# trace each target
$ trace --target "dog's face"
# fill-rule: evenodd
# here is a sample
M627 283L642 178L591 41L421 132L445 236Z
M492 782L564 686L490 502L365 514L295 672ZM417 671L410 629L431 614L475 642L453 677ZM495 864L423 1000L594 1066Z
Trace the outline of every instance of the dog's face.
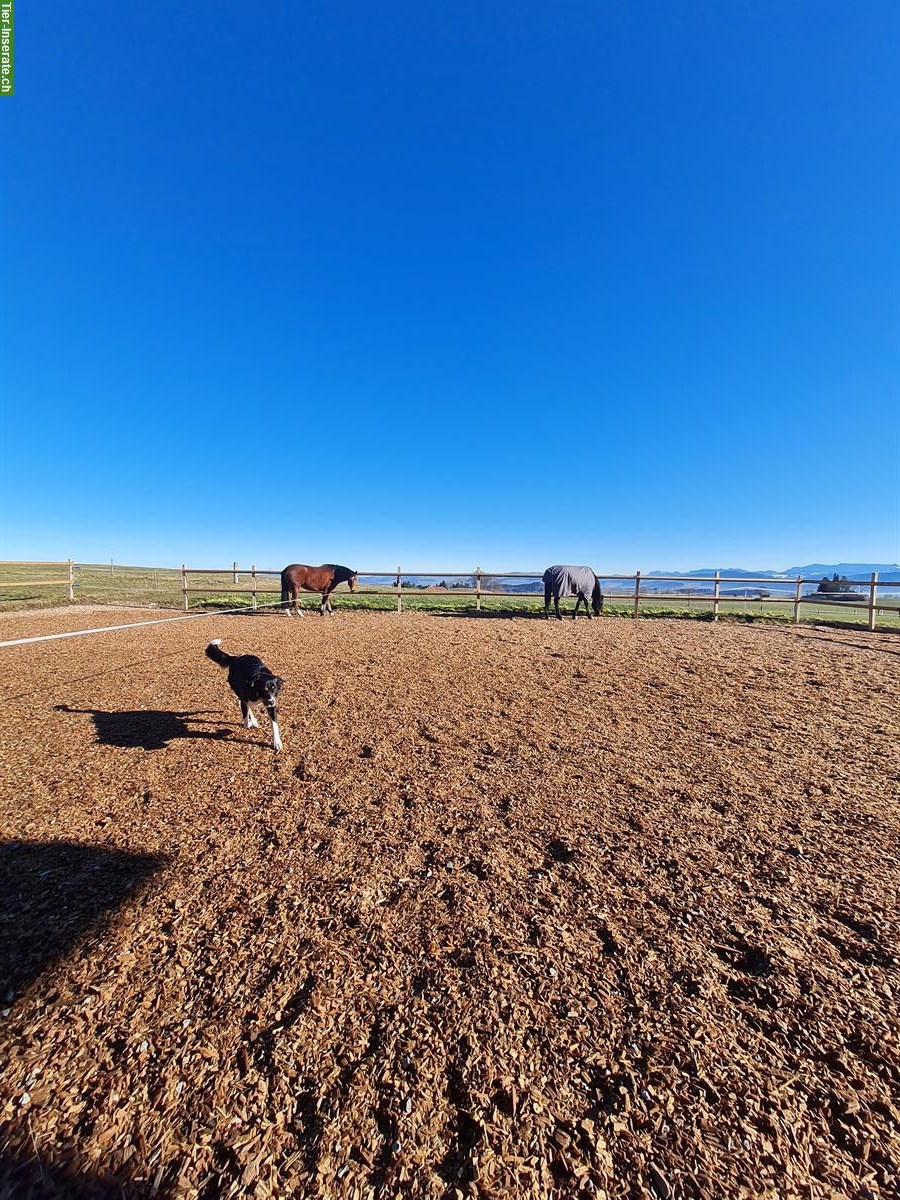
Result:
M283 685L283 680L279 677L270 674L264 681L261 688L261 698L264 702L274 704Z

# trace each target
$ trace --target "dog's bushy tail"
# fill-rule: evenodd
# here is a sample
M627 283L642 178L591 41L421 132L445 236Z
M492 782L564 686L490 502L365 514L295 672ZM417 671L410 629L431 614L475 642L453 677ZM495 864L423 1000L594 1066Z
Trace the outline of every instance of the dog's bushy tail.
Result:
M232 660L232 656L221 650L220 647L221 639L215 639L207 645L205 652L208 657L218 664L224 667L229 665Z

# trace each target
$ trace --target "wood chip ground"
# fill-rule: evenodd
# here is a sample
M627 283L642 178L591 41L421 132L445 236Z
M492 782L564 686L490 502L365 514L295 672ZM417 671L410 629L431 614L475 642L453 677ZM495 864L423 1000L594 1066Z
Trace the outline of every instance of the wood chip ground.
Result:
M93 1197L582 1198L617 1200L883 1200L900 1195L900 756L898 750L900 640L890 635L652 620L553 621L341 613L332 618L220 617L0 650L0 1195ZM202 655L216 635L230 652L257 652L283 678L283 755L272 754L266 728L243 730L224 672ZM76 610L0 617L0 639L137 619L135 614Z

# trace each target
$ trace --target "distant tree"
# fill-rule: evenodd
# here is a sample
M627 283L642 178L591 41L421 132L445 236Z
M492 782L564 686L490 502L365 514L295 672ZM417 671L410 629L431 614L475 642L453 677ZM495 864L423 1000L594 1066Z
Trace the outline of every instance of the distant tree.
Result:
M818 585L817 592L825 594L835 594L851 592L853 589L847 577L840 576L835 572L830 580L825 576Z

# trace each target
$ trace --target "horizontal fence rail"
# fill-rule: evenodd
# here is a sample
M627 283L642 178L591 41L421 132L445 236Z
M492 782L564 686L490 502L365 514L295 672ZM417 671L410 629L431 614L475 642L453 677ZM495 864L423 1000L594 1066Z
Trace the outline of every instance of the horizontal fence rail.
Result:
M0 568L7 569L38 567L59 568L66 571L65 578L49 578L45 576L37 579L28 579L0 580L0 587L47 586L64 586L67 590L69 602L74 600L74 577L75 563L72 559L63 561L5 561L0 564Z
M803 587L818 586L821 578L707 575L703 576L625 574L596 572L610 600L629 603L633 617L639 617L641 604L666 604L709 605L712 620L718 620L723 604L764 604L768 606L792 606L794 622L798 622L804 606L867 611L867 627L874 631L880 610L895 611L898 606L879 603L878 589L900 590L900 581L880 581L876 572L866 579L840 581L843 587L857 589L857 593L841 599L842 593L803 592ZM13 572L13 578L0 578L0 590L27 587L64 588L71 602L80 588L79 573L89 572L136 583L134 592L180 594L185 612L189 609L191 596L247 595L254 611L261 603L260 597L280 596L280 569L239 567L237 561L223 568L164 568L82 564L67 560L43 562L30 561L0 562L0 573ZM480 567L465 572L404 570L399 564L396 568L359 571L356 577L378 579L377 584L358 587L357 595L395 597L397 611L403 611L403 598L474 598L476 611L480 611L482 598L502 598L508 601L543 599L542 572L488 571ZM410 585L410 580L464 580L472 583L436 590ZM494 585L497 580L535 581L534 589L512 591ZM88 593L122 592L122 584L90 581ZM791 588L789 593L747 596L743 591ZM680 590L656 591L659 584L678 583ZM0 602L17 602L17 598L0 595ZM38 568L46 568L54 573L41 576ZM264 607L279 607L267 599ZM22 569L27 577L15 576Z
M634 582L634 589L607 593L618 598L628 597L633 600L632 616L638 618L641 600L673 602L688 600L706 601L712 605L712 620L718 621L721 603L764 599L766 604L785 604L793 606L793 620L799 622L802 604L825 604L830 608L866 609L869 613L868 628L874 631L877 610L878 575L874 572L868 580L841 580L845 586L868 589L868 599L830 599L840 593L802 593L802 586L821 581L800 576L775 580L765 577L712 575L687 577L675 575L607 574L599 571L595 573L602 582ZM359 570L356 578L386 577L395 580L392 587L365 586L364 595L388 595L396 597L397 611L402 611L403 594L421 590L402 586L404 576L420 579L475 579L474 588L456 587L437 594L421 588L424 595L474 596L477 611L481 610L481 597L502 597L508 599L544 598L543 587L538 587L533 591L511 591L482 586L482 580L507 579L542 580L543 572L487 571L479 567L470 572L431 572L409 569L405 571L399 566L394 570ZM183 607L187 612L190 593L233 594L234 588L191 587L188 583L189 575L225 575L229 569L194 569L181 565ZM280 578L281 570L250 567L250 591L252 608L257 608L259 595L280 594L280 588L259 587L258 579ZM794 586L794 596L745 597L721 592L724 584L731 592L751 586ZM647 582L677 582L685 585L690 591L670 592L646 591ZM713 590L692 595L693 584L713 583ZM232 565L234 586L240 586L239 576L249 574ZM900 586L889 583L880 586Z

